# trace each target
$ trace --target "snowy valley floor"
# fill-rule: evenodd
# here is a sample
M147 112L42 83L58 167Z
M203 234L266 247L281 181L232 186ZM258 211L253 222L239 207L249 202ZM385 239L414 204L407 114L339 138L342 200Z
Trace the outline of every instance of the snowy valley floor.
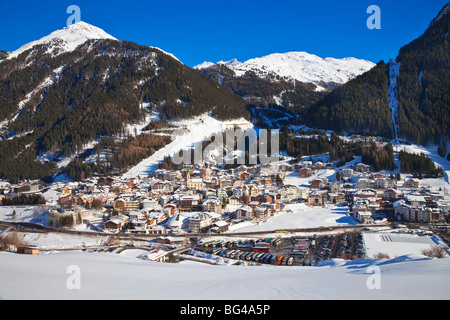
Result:
M248 267L226 265L220 266L212 266L194 262L184 262L176 264L150 262L132 257L110 253L64 252L55 252L35 256L10 253L0 253L0 294L2 299L10 300L16 299L137 299L176 300L180 299L197 300L234 300L247 299L252 300L289 299L394 299L450 299L450 258L432 259L417 255L407 255L388 260L360 259L346 262L339 259L328 260L326 266L314 267L259 266ZM70 289L72 283L79 283L79 288ZM77 274L79 282L72 282Z

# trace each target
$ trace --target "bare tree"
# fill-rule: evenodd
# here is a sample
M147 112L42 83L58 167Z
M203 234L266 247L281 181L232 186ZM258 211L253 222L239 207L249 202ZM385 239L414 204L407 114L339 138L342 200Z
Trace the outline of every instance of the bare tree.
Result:
M9 251L13 251L17 249L17 247L23 246L27 245L26 242L21 239L20 238L18 232L14 231L6 235L1 234L0 239L0 250L4 251L8 250Z
M432 245L430 249L426 249L422 250L422 254L429 257L436 258L441 258L445 256L446 254L444 248L438 245Z
M388 259L390 258L388 254L384 253L380 253L382 252L378 253L374 256L374 258L379 259Z

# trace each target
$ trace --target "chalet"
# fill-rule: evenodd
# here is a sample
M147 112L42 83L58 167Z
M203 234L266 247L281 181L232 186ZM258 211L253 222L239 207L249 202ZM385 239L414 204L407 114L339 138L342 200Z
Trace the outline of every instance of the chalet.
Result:
M255 207L254 210L254 216L256 219L261 221L266 219L269 217L270 213L269 208L265 206L260 206L262 207Z
M235 213L235 218L238 219L249 220L253 220L254 218L254 209L249 206L244 205L237 209Z
M237 195L232 195L232 196L228 198L228 204L231 205L241 205L242 203L241 198Z
M154 219L146 220L148 219L134 219L129 221L129 224L132 228L128 230L131 232L144 233L148 233L148 232L152 227L156 226L156 220Z
M326 197L321 193L313 191L308 196L306 203L309 206L321 206L325 205L325 201Z
M39 248L34 246L18 246L16 252L20 254L26 254L35 255L39 255Z
M113 206L114 210L122 212L129 212L133 210L138 210L140 206L140 204L138 200L132 199L128 197L118 197L114 202Z
M353 217L362 224L372 224L374 221L372 217L372 212L368 211L354 211L353 213Z
M299 169L299 176L303 178L310 177L315 174L315 170L308 167L304 167Z
M244 172L239 173L239 179L244 180L245 180L249 179L251 175L246 171L242 171Z
M180 237L166 236L162 236L164 237L159 237L155 239L155 242L160 244L179 245L183 245L187 244L188 240L186 237Z
M405 196L405 198L408 204L414 207L422 207L426 205L426 200L424 196L420 195L413 194L409 194Z
M129 219L127 216L119 215L118 216L114 216L112 217L104 223L104 227L105 231L112 232L119 232L126 223L128 223Z
M345 194L341 192L336 192L338 193L329 193L328 196L330 200L333 204L338 204L344 201L345 201Z
M281 200L287 202L298 200L303 198L303 190L305 190L305 188L300 188L296 186L292 185L285 185L277 189L279 193L281 196Z
M357 163L356 165L355 163L355 167L354 170L358 172L369 173L371 172L371 167L368 165L366 165L362 163Z
M212 224L211 231L216 233L220 233L225 232L228 230L229 224L226 222L222 220L218 220L220 221L217 221Z
M394 201L399 198L400 192L397 190L392 188L388 188L384 190L383 195L383 199L386 200L390 201Z
M403 187L406 188L418 188L419 186L419 180L417 179L411 178L413 179L410 179L404 182Z
M216 198L209 198L202 203L202 207L203 211L207 211L214 212L220 214L222 214L222 206L220 200L219 200Z
M341 177L345 179L350 178L353 176L353 169L349 168L344 168L339 170Z
M168 252L160 249L152 249L142 257L144 258L142 259L158 262L164 262L168 261L168 257L167 256Z

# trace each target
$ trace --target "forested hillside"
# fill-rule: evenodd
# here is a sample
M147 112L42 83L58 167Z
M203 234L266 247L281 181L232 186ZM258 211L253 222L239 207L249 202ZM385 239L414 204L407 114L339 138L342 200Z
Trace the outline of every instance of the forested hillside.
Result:
M391 115L389 105L389 99L387 91L388 85L388 80L387 65L381 60L374 68L337 88L306 110L300 121L309 126L324 129L328 129L340 132L377 135L389 138L392 136L391 125Z
M398 120L398 138L421 144L433 143L438 144L444 144L449 135L450 117L450 52L448 35L450 22L450 11L447 4L432 22L423 35L400 49L398 57L393 61L386 63L382 61L378 63L376 67L341 86L337 88L309 108L301 119L302 123L308 126L334 130L346 133L373 134L389 138L393 137L393 123L391 119L390 103L398 104L398 109L392 109L397 113L392 116ZM395 88L395 95L389 96L389 87L394 85L389 78L389 69L394 63L400 65L399 72Z
M94 40L79 46L76 50L55 56L48 54L45 45L40 45L23 53L16 58L0 62L0 141L0 179L16 180L41 178L52 175L56 169L53 163L36 160L40 155L64 157L76 154L87 144L105 137L126 135L128 124L141 122L154 107L164 119L184 118L210 112L219 119L249 118L245 101L211 79L186 66L158 49L139 45L131 42L110 40Z

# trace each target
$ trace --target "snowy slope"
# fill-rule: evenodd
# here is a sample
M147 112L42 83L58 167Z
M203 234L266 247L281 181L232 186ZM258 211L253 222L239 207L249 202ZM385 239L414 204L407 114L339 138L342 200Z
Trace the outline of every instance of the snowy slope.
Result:
M9 54L5 61L14 58L37 45L41 45L46 44L50 45L49 51L56 55L66 52L73 51L75 48L89 40L100 39L105 39L118 40L99 28L82 21L81 21L59 30L57 30L46 36L38 40L26 44Z
M169 122L169 124L176 128L172 134L172 142L157 151L151 156L132 168L121 177L127 179L134 178L139 176L143 177L154 171L158 163L163 160L165 156L173 156L176 152L190 148L196 143L210 140L211 135L222 132L229 128L234 128L235 125L243 129L244 130L253 128L253 125L248 121L244 119L238 119L227 121L220 121L208 114L204 114L199 116L183 120Z
M250 300L309 299L450 299L450 293L448 289L450 283L450 258L432 259L416 255L401 256L391 260L362 259L350 261L336 259L324 261L324 265L319 267L273 266L215 266L192 262L185 262L177 264L151 262L125 255L110 253L58 252L33 256L1 252L0 257L0 298L8 300L17 299L150 299L158 300L191 299L205 300L212 299ZM70 289L67 285L73 284L73 270L79 270L80 289ZM378 287L373 287L374 272L378 272Z
M314 83L318 86L317 90L321 90L325 89L320 82L334 82L340 84L344 83L365 72L372 68L375 64L369 61L350 57L341 59L329 58L322 58L306 52L301 52L293 51L285 53L275 53L259 58L250 59L242 63L234 59L230 61L226 62L221 61L217 63L225 65L235 72L237 77L243 76L248 71L254 71L259 77L274 76L310 83ZM214 64L208 61L193 67L198 70L210 67Z

